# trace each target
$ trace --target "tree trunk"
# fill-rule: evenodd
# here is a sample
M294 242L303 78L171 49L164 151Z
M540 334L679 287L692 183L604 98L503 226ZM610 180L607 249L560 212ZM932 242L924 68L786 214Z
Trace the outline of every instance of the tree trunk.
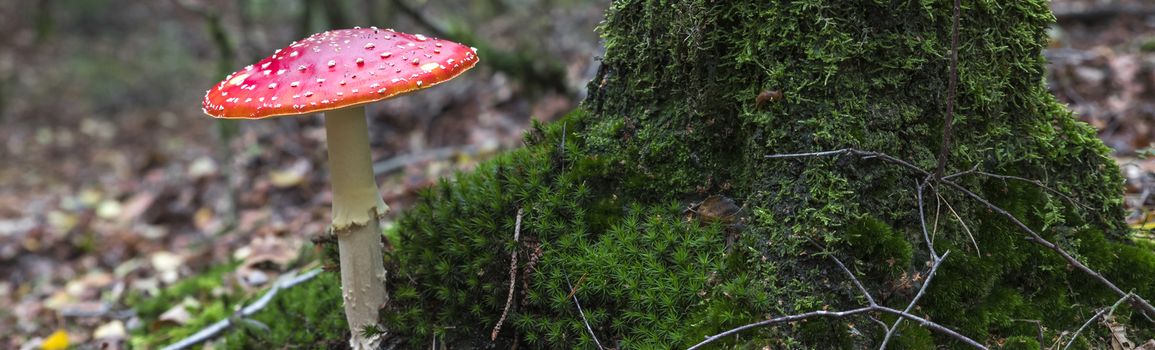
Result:
M511 251L521 255L514 283L516 301L496 346L566 347L685 348L713 334L769 317L863 306L864 298L823 250L846 261L878 303L903 310L925 281L930 257L926 236L939 254L950 252L914 312L979 342L1000 339L1026 346L1039 343L1036 325L1014 319L1041 320L1047 339L1077 328L1097 308L1111 305L1119 297L1051 251L1024 239L1029 234L992 209L955 189L938 185L924 191L925 217L920 217L916 184L927 180L925 174L876 158L841 156L769 159L765 155L851 149L885 153L933 173L942 139L948 94L953 1L644 1L616 0L601 27L607 51L585 104L562 121L532 129L526 136L528 147L500 158L430 192L400 222L401 243L394 253L396 298L386 322L423 343L433 335L450 344L485 344L505 307ZM1044 87L1042 51L1052 18L1045 1L965 2L960 19L957 92L946 174L978 169L951 179L1011 214L1120 286L1150 299L1155 293L1155 252L1124 241L1119 173L1092 129L1076 120ZM731 346L840 348L877 346L886 331L864 315L756 328L721 342ZM958 340L906 321L890 342L895 349L959 345ZM525 208L520 244L511 243L517 209ZM1140 317L1123 318L1140 329L1154 328ZM986 172L1038 180L1043 186L1015 178L991 177Z

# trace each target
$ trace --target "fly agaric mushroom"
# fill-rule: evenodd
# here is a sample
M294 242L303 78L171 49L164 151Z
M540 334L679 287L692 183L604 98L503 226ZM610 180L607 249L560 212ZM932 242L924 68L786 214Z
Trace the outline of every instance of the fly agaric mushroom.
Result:
M271 56L230 75L207 92L203 101L203 112L216 118L257 119L324 112L333 198L332 229L338 240L345 312L352 336L349 343L354 350L375 348L380 339L363 335L365 327L378 327L378 311L389 300L384 288L386 272L383 266L381 232L378 219L389 210L381 197L373 174L364 105L404 93L429 87L451 79L473 67L478 60L474 49L454 42L373 27L338 30L315 34L276 52Z

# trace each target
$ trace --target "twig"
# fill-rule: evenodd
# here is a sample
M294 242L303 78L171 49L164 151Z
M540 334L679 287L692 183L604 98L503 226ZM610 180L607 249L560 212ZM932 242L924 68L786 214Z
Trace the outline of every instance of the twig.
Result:
M515 291L515 286L517 266L518 247L522 219L523 209L519 208L517 212L516 219L514 237L515 248L511 254L510 275L510 283L508 296L502 313L491 334L491 341L495 341L498 335L511 307Z
M294 272L290 272L280 277L266 293L256 301L237 312L233 317L242 318L249 317L264 308L280 290L291 287L295 285L309 280L321 273L323 269L314 269L298 276ZM206 327L194 334L166 347L161 350L178 350L185 349L216 336L219 333L231 327L232 323L229 317Z
M1072 204L1091 211L1093 208L1076 200L1072 197L1062 192L1052 188L1043 183L1042 181L1016 176L996 174L978 170L976 165L976 168L971 170L950 175L944 178L949 179L959 176L970 174L975 174L1005 180L1015 180L1030 183L1036 186L1063 198Z
M876 304L872 296L866 290L854 274L837 258L832 255L831 257L842 270L847 273L854 284L865 296L870 305L854 309L834 312L823 310L812 311L806 313L779 317L745 325L708 337L701 342L689 348L689 350L699 349L708 344L731 335L750 329L780 323L797 321L814 317L826 317L841 318L871 312L879 312L893 315L918 322L923 326L939 332L979 349L988 349L985 346L955 331L929 320L907 312Z
M931 239L927 229L924 208L923 191L927 183L923 182L918 184L917 189L918 210L921 230L922 232L929 251L932 257L936 257L938 256L934 248L934 243Z
M976 251L976 255L982 256L980 247L979 246L971 231L959 214L956 212L946 199L941 196L937 191L936 196L941 203L945 204L948 209L960 224L966 234L972 243Z
M578 290L587 278L588 274L583 274L579 279L576 284L575 284L571 287L571 291L567 294L566 299L571 298Z
M443 29L424 16L421 12L411 6L403 0L392 0L392 4L403 13L415 21L421 26L426 28L434 36L443 38L447 37L447 31Z
M949 255L950 251L948 250L940 257L932 257L933 262L925 281L907 306L902 312L910 312L918 302L924 295L943 260ZM886 334L879 348L881 350L886 349L887 345L903 318L897 318L888 329Z
M1121 297L1130 294L1121 289L1112 282L1094 270L1079 261L1062 248L1047 240L1012 214L988 201L983 197L948 179L940 178L934 178L936 182L946 185L964 194L991 210L1006 218L1029 235L1028 240L1040 245L1057 253L1070 264L1085 274L1091 277ZM842 155L854 155L864 159L876 158L900 166L923 176L933 177L932 173L908 162L880 152L864 151L851 148L846 148L838 150L818 152L791 154L776 154L764 156L765 158L774 159ZM1131 304L1142 311L1148 318L1155 317L1155 306L1138 295L1131 295Z
M1109 308L1105 308L1100 310L1088 320L1079 328L1076 331L1063 349L1066 350L1071 347L1081 332L1093 322L1103 316L1104 314L1113 313L1118 306L1124 301L1135 296L1133 293L1129 293L1118 300Z
M950 150L952 134L952 127L954 116L954 106L957 90L957 66L959 27L961 5L961 0L955 0L953 6L953 10L951 40L951 48L950 69L948 85L948 97L946 101L947 107L946 116L943 127L941 148L938 156L936 169L934 173L934 178L939 178L943 175L947 160L947 156Z
M1020 319L1012 319L1012 321L1024 322L1031 323L1035 324L1037 328L1037 340L1040 344L1044 344L1044 335L1043 326L1040 320Z
M581 317L584 324L594 341L599 350L603 350L605 349L600 342L591 327L577 298L576 294L572 294L572 299L573 299ZM565 275L566 281L571 290L575 288L570 282L568 275Z
M477 146L470 145L461 147L447 147L439 148L420 153L410 153L390 158L386 160L374 163L372 167L374 175L378 175L387 174L412 164L428 160L439 160L446 159L459 154L463 154L471 156L478 154L480 151Z
M859 280L855 276L852 271L847 268L843 262L832 254L830 256L842 270L850 276L851 280L858 289L866 298L870 306L876 306L878 305L872 296Z

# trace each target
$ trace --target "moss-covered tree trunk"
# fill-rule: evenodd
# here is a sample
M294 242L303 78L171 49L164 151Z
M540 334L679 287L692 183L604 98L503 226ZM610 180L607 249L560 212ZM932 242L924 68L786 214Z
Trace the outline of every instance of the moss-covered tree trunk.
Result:
M723 330L772 317L823 309L837 310L862 305L865 301L843 273L810 242L816 242L847 262L879 302L902 310L924 281L929 254L920 226L915 188L925 177L880 160L849 157L767 159L764 155L853 148L886 153L934 171L945 119L953 1L802 0L798 1L665 1L615 0L601 28L608 51L585 104L561 122L536 127L526 135L527 146L433 189L401 220L399 246L390 259L399 273L390 287L396 299L386 316L393 329L412 332L411 342L423 344L431 339L461 346L595 348L594 335L603 346L627 349L687 347ZM1044 31L1053 20L1045 1L967 1L961 10L954 133L946 174L972 169L1039 180L1054 192L1028 182L971 173L953 179L1006 210L1122 287L1150 298L1155 292L1155 253L1127 241L1120 208L1121 178L1092 130L1074 119L1043 87ZM1048 250L1025 240L1026 232L959 192L943 187L926 191L926 215L937 252L951 251L915 312L980 342L1038 346L1036 324L1017 320L1040 320L1046 341L1077 326L1119 297ZM811 348L842 348L878 344L885 331L863 315L844 319L820 319L756 329L719 343L725 346L766 345ZM960 345L956 341L906 321L893 340L896 349ZM511 253L518 253L513 302L495 342L490 335L506 307ZM1125 308L1115 313L1141 337L1153 324ZM513 240L517 209L525 210L519 243ZM694 206L709 197L710 208Z

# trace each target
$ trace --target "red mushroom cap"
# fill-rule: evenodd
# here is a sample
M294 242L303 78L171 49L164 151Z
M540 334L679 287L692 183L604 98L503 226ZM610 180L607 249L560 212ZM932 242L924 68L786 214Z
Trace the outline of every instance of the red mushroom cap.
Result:
M255 119L277 116L305 114L369 103L438 84L451 79L474 66L478 60L474 49L454 42L398 32L388 29L356 28L318 33L278 51L273 55L230 75L207 92L203 101L203 112L216 118Z

